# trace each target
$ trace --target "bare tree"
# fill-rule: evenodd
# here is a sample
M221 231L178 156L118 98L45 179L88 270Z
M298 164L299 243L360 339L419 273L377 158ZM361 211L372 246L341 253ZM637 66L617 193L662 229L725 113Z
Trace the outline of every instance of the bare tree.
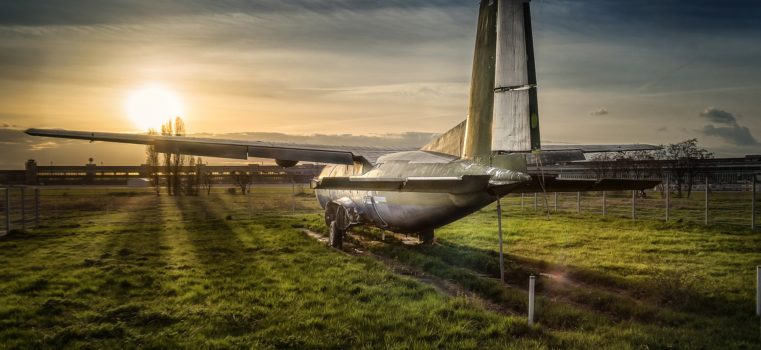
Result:
M168 195L181 195L183 192L183 166L187 161L187 157L179 153L164 153L163 159L164 161L164 170ZM177 117L173 120L169 120L161 126L161 134L167 136L185 136L185 125L183 121L180 117Z
M210 172L206 171L202 176L201 185L208 197L210 195L213 182L212 174Z
M187 157L179 153L174 153L172 163L173 191L174 195L181 194L182 190L183 167L187 161ZM176 117L174 125L174 136L185 136L185 125L183 121L180 117Z
M167 194L171 196L173 193L174 185L173 187L172 165L172 161L173 155L170 153L163 153L164 174L165 178L165 185L167 189ZM161 135L167 136L171 136L173 133L173 123L171 119L164 123L161 127Z
M156 149L156 146L152 145L146 146L146 163L148 168L150 181L151 185L155 190L158 197L160 194L160 189L159 184L160 180L159 171L159 154ZM156 130L151 128L148 132L149 135L155 135L157 134Z
M230 173L233 183L241 189L242 194L247 194L250 190L252 177L250 172L242 171L233 171Z
M676 185L678 198L682 196L683 187L686 187L688 199L691 194L696 168L700 160L712 159L714 154L698 146L698 140L694 138L666 146L664 148L663 156L669 163Z

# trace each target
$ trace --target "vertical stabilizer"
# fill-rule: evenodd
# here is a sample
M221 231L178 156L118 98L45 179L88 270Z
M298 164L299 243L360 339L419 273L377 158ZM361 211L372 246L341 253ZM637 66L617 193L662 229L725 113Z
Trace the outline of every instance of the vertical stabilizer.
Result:
M492 139L492 120L494 101L495 71L496 31L498 0L482 0L480 6L470 91L468 115L463 143L462 158L488 157L491 153Z
M495 152L527 152L540 149L537 90L530 15L529 0L500 0L498 5L495 85L494 94L494 111L492 129L491 150Z

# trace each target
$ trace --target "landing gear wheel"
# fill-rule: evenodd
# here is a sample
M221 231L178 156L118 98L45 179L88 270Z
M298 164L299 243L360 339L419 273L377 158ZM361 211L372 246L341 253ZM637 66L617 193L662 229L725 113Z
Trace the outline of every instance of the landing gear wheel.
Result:
M419 232L419 236L422 243L422 244L426 245L430 245L434 244L435 241L434 230L432 229L428 230L427 230Z
M330 225L329 232L329 245L334 248L341 249L345 232L344 230L340 229L336 221L332 221Z

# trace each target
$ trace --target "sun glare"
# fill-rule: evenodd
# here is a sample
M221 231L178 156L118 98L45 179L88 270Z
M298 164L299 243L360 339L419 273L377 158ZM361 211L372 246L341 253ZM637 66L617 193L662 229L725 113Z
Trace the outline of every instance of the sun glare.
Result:
M127 98L125 106L127 115L132 122L138 127L145 131L152 128L158 130L163 122L171 118L184 115L182 103L178 95L171 90L161 85L156 84L152 84L140 88L132 92Z

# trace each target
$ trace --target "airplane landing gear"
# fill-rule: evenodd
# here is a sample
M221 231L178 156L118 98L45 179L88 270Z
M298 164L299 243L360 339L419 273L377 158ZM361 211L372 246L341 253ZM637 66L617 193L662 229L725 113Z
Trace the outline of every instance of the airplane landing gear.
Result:
M433 229L423 231L419 232L419 236L422 243L422 244L426 245L430 245L434 244L435 240L434 231Z
M338 224L336 220L331 222L329 229L329 245L334 248L341 249L342 247L343 239L345 234L345 230L341 229Z
M329 229L329 245L334 248L341 249L346 230L350 227L350 221L349 214L345 208L338 204L333 202L326 207L325 216L325 222Z

